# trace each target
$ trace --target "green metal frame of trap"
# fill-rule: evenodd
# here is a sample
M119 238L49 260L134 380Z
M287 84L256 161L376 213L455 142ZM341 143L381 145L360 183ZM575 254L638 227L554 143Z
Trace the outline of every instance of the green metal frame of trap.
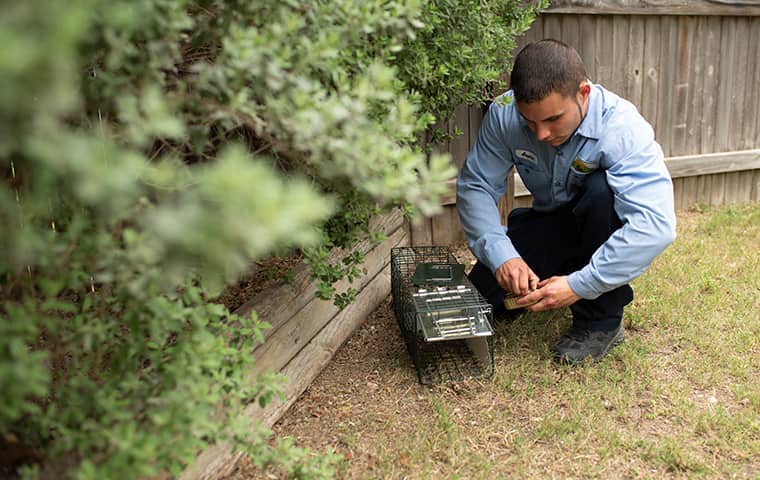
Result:
M391 280L394 312L400 329L415 366L420 384L436 384L492 376L494 371L492 325L492 308L464 274L464 269L447 247L430 246L394 247L391 252ZM471 331L454 328L448 331L431 328L431 319L445 322L447 316L458 316L473 319Z

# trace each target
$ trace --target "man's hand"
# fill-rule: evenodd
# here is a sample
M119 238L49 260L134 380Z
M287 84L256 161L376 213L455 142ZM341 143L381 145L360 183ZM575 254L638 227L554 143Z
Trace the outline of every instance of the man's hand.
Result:
M517 300L517 304L529 304L534 301L538 302L526 308L531 311L540 311L563 308L572 304L581 299L570 287L567 280L567 276L554 276L538 283L538 289L528 294Z
M506 291L514 293L518 295L525 295L539 286L539 278L525 262L522 258L516 257L506 261L499 267L495 273L495 277L500 286Z

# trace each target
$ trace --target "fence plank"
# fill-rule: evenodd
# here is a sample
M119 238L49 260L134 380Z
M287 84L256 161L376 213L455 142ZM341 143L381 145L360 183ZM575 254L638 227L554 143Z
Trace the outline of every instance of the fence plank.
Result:
M477 138L478 132L482 124L483 119L485 112L483 107L478 105L474 106L470 106L468 109L468 115L469 131L468 144L470 150L475 143Z
M710 175L711 184L710 189L711 194L710 197L709 205L714 206L718 206L723 204L725 200L725 194L726 176L727 175L723 174Z
M672 178L673 186L673 193L674 205L675 209L683 209L683 178Z
M564 15L560 16L561 22L561 29L562 33L560 39L565 43L571 46L577 50L579 50L580 43L582 35L580 29L579 20L577 16Z
M674 66L675 74L675 104L670 155L683 155L689 152L688 141L690 137L688 131L688 124L692 113L689 99L691 95L694 58L693 59L694 29L695 25L694 17L679 17L677 21L678 25L678 55L677 62Z
M410 227L411 245L431 245L433 240L432 231L432 223L430 217L423 217L417 219L412 222Z
M612 17L612 34L610 38L612 46L610 63L612 66L612 77L609 81L609 87L612 91L625 98L629 98L629 93L627 89L628 82L627 82L629 67L629 47L630 25L629 16L618 15Z
M507 194L500 198L498 204L498 209L500 214L501 222L505 226L508 222L508 216L512 209L516 208L515 205L515 201L518 194L515 187L516 185L516 180L517 176L513 167L508 173L507 182Z
M615 92L615 85L612 58L612 49L609 48L613 33L613 21L611 16L603 16L596 19L595 40L599 50L596 67L597 71L598 82Z
M709 153L718 151L716 144L716 127L719 121L718 116L719 109L717 104L718 100L718 92L720 77L720 67L721 57L719 53L722 49L720 42L722 35L722 21L720 17L702 19L706 24L705 33L701 36L705 46L702 61L704 65L702 79L704 83L701 93L702 111L700 122L701 129L699 149L696 153Z
M753 200L754 176L751 172L740 172L738 180L738 190L737 195L738 201L744 203L749 202Z
M678 62L678 25L676 17L663 17L661 21L661 52L660 56L661 70L657 119L661 137L663 141L663 149L666 156L670 156L672 151L675 117L674 113L675 81L674 67Z
M729 97L731 104L729 120L729 139L728 150L741 150L749 148L743 141L743 125L747 109L745 103L745 91L749 90L746 99L752 102L758 102L756 89L758 85L754 85L754 89L747 85L749 66L747 62L750 50L749 39L749 18L734 18L733 23L733 33L736 45L734 60L731 65L732 69L732 78L730 84L724 84L723 88L730 91Z
M734 22L731 18L722 18L720 44L721 48L719 58L720 58L718 80L718 92L716 126L716 133L714 151L729 151L732 149L730 143L730 123L732 102L730 98L733 93L731 85L733 84L733 65L736 54L736 37L733 30Z
M629 44L629 49L627 66L626 89L627 98L636 105L641 105L642 99L644 72L644 51L645 39L644 20L642 16L630 16L629 36L628 40Z
M448 209L451 219L452 244L460 242L464 240L465 236L460 221L456 205L451 205Z
M544 38L561 39L562 37L562 29L561 20L562 16L558 15L547 15L544 19L543 32Z
M594 83L598 83L598 77L597 68L599 51L596 40L596 21L594 16L578 16L580 29L583 33L578 46L578 50L585 64L588 76Z
M432 245L439 245L444 246L449 245L454 242L454 237L450 212L451 206L444 206L442 212L437 215L433 216L431 220L432 224Z
M726 173L724 203L729 204L739 203L741 200L740 181L741 173L738 172Z
M654 128L657 139L663 145L664 139L660 138L658 126L659 125L657 116L658 112L659 92L660 60L660 50L659 46L660 40L660 17L646 17L644 21L644 46L645 44L643 61L644 75L642 89L642 100L639 107L642 114Z
M685 177L680 179L682 184L682 193L681 202L680 209L688 209L697 203L698 199L699 177Z
M697 190L696 203L703 205L709 205L711 197L711 181L708 175L697 176L697 184L696 188Z
M744 105L745 105L744 117L743 140L742 144L747 148L753 148L757 146L760 138L760 102L757 97L760 84L760 22L754 20L750 26L750 36L748 44L748 64L752 69L752 74L748 78L748 88L746 89Z
M706 29L707 25L703 18L697 17L696 19L694 44L693 51L692 74L692 85L690 99L691 116L688 120L687 130L690 141L690 148L682 153L703 153L700 147L701 143L702 132L705 124L704 112L705 78L707 74L706 69L705 49L707 48L706 41Z

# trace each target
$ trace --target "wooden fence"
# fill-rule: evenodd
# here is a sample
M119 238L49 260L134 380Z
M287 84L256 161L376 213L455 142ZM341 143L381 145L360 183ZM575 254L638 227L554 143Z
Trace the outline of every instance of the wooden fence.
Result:
M556 38L574 46L584 60L591 80L632 101L653 126L674 180L676 208L685 209L697 203L712 205L760 200L760 2L701 0L555 0L519 41L519 45L542 38ZM411 229L412 244L448 244L463 239L452 194L445 200L442 214L421 221ZM450 123L463 131L464 135L446 146L457 166L461 166L476 136L483 110L478 107L462 107ZM530 206L531 198L521 181L516 178L514 206ZM503 202L503 217L507 212L507 202Z

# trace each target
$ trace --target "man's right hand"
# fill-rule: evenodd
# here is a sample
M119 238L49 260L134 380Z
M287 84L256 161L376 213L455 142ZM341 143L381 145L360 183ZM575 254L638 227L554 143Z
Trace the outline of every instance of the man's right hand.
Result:
M537 288L539 282L539 278L525 262L522 258L516 257L505 261L495 272L495 277L500 286L506 291L519 295L525 295Z

